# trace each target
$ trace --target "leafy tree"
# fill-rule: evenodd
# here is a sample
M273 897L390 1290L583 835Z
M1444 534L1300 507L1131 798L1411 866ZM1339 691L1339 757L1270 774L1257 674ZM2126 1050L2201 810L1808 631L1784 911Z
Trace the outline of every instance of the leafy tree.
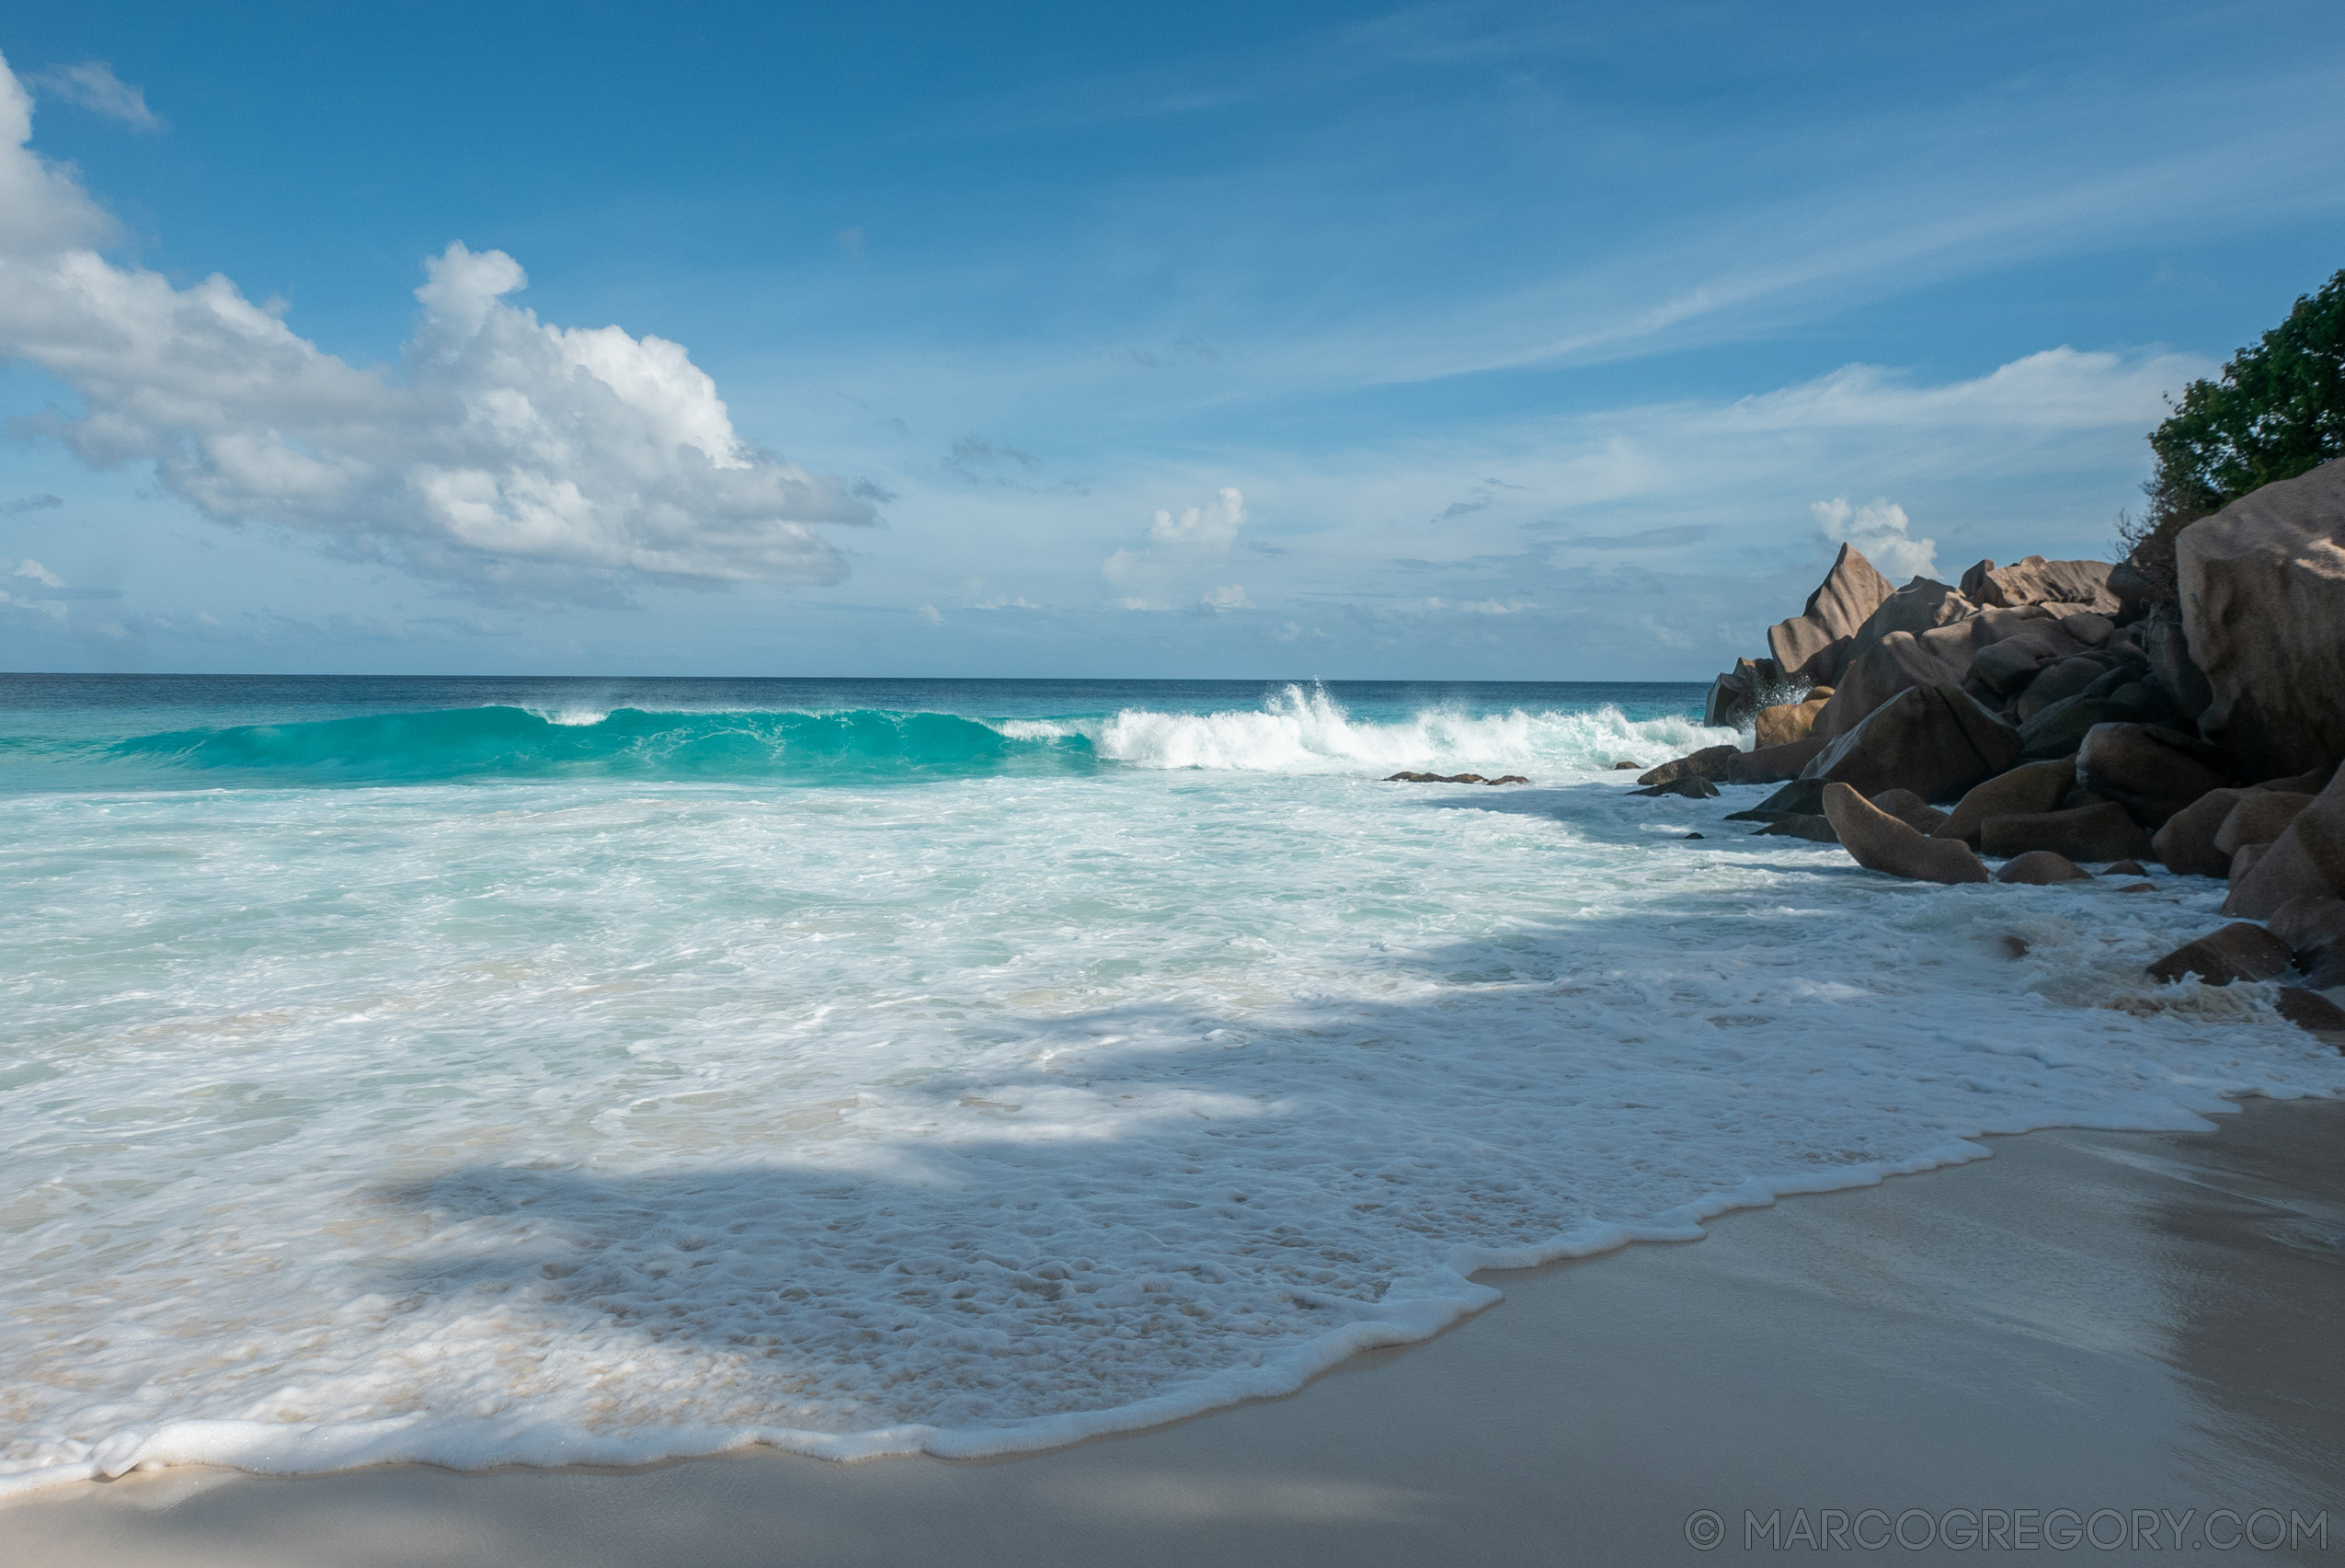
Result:
M2345 270L2339 271L2317 293L2299 298L2286 320L2226 363L2219 379L2191 382L2168 418L2149 436L2157 468L2144 488L2148 504L2139 520L2121 514L2118 531L2134 566L2150 578L2163 598L2174 593L2174 536L2183 527L2266 484L2293 477L2345 453Z

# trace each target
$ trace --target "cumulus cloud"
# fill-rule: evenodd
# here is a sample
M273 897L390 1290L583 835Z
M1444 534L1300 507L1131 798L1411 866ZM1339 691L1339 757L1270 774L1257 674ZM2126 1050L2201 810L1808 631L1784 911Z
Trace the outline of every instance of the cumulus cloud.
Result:
M109 62L92 61L50 68L27 78L30 86L41 94L73 103L100 115L120 120L140 132L155 132L167 129L166 122L151 111L141 88L120 81Z
M1203 609L1215 612L1256 608L1241 584L1209 588L1199 601Z
M1848 543L1873 562L1891 581L1900 581L1917 576L1935 577L1935 540L1910 537L1910 521L1903 509L1882 497L1856 508L1844 497L1811 504L1811 510L1824 537L1831 544Z
M66 586L63 579L36 561L29 558L22 561L16 567L12 575L17 578L29 578L49 589L61 589Z
M1156 511L1147 534L1150 544L1226 553L1234 541L1239 529L1246 521L1241 493L1237 488L1224 487L1218 491L1217 502L1207 507L1189 507L1176 516L1167 509Z
M169 490L217 521L269 522L312 534L341 553L388 562L477 590L611 600L640 581L833 583L847 575L843 556L810 525L874 522L870 500L762 450L738 435L713 382L678 344L621 329L556 327L507 301L527 280L511 257L454 244L427 263L418 326L396 376L354 368L292 332L272 306L256 305L219 274L181 290L159 274L104 258L112 223L71 177L29 150L31 99L0 61L0 358L23 359L71 386L85 406L79 417L51 416L36 426L96 467L150 463Z

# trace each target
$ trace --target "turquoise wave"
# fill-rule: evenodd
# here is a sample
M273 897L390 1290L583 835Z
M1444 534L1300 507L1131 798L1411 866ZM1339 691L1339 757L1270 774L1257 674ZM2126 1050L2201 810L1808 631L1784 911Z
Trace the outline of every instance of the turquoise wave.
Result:
M654 712L622 707L590 722L562 722L518 707L488 706L367 715L289 724L177 730L72 749L53 761L111 772L232 774L251 782L384 784L576 777L731 780L879 778L1089 770L1095 762L1089 741L1078 734L1017 738L973 718L929 712Z

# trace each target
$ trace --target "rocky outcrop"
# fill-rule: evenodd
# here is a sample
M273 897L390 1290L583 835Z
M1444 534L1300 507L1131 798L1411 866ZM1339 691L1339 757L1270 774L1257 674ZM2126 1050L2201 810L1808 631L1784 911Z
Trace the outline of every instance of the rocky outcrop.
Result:
M2060 854L2048 851L2031 851L2010 859L1994 876L1999 883L2041 886L2077 880L2092 880L2092 875Z
M1440 783L1493 785L1511 784L1527 784L1530 781L1525 776L1513 774L1492 778L1470 773L1453 775L1438 775L1428 773L1404 771L1387 777L1382 782Z
M1847 784L1835 782L1823 794L1824 812L1842 844L1861 865L1896 876L1948 884L1989 881L1989 873L1969 849L1959 841L1928 838L1870 803Z
M1786 815L1773 820L1752 835L1793 837L1814 841L1838 844L1840 841L1828 818L1819 815Z
M1926 801L1955 801L1976 784L2014 765L2019 755L2019 733L1986 711L1957 686L1943 685L1903 691L1857 727L1827 746L1802 770L1802 778L1849 784L1866 797L1892 788L1910 789Z
M2204 735L2237 760L2246 777L2292 773L2345 756L2345 462L2330 462L2298 477L2265 486L2177 535L2177 568L2187 648L2207 682L2211 698L2199 721Z
M1962 594L1983 606L2016 607L2053 602L2106 614L2117 612L2122 601L2109 588L2110 563L2088 560L2050 561L2037 555L1998 569L1992 561L1983 560L1966 571L1960 582Z
M1984 819L1980 834L1980 852L1991 856L2016 856L2034 851L2051 851L2082 862L2104 863L2152 853L2149 836L2117 804L2104 803L2040 814L1994 816Z
M1946 822L1934 830L1934 836L1964 840L1976 847L1985 820L1992 816L2037 815L2055 810L2075 785L2076 768L2073 758L2019 766L1982 782L1962 795Z
M1770 654L1788 680L1813 684L1836 684L1848 643L1874 612L1895 589L1854 546L1843 544L1824 581L1810 597L1802 614L1772 626L1767 635Z

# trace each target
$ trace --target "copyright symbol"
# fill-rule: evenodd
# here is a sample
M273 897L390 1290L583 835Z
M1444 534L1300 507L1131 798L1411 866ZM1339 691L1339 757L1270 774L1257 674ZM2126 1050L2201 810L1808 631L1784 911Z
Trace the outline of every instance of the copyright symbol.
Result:
M1719 1514L1703 1508L1691 1514L1685 1520L1684 1532L1686 1539L1698 1551L1710 1551L1722 1544L1724 1537L1724 1521Z

